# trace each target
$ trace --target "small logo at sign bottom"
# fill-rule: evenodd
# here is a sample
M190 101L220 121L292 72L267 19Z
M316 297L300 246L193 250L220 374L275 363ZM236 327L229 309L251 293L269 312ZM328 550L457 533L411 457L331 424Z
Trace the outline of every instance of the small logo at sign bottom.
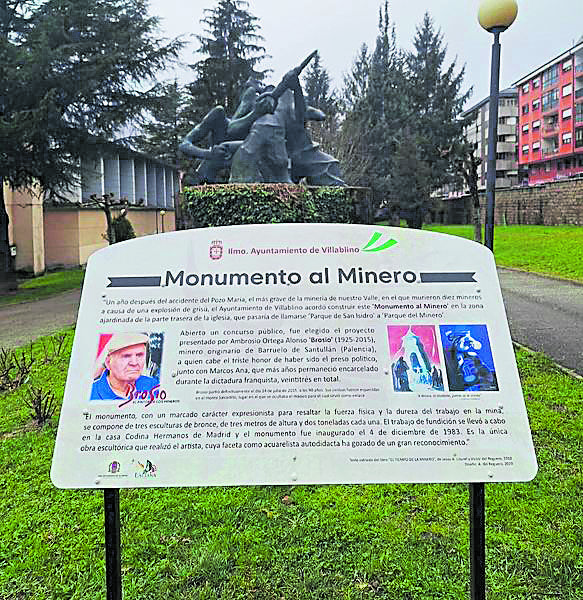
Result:
M149 460L142 462L138 460L131 461L133 462L135 471L134 476L136 478L155 478L157 473L157 466Z

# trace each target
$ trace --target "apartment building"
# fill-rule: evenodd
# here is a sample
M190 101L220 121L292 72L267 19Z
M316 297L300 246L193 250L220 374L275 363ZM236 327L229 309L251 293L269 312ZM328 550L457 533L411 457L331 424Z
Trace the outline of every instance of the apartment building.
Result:
M516 88L510 87L499 92L497 137L496 150L496 188L509 187L518 184L518 158L517 154L518 134L518 93ZM464 133L466 140L474 145L476 156L482 159L478 172L479 178L478 185L479 189L485 189L486 185L488 146L489 96L461 114L464 124Z
M577 44L516 82L519 92L519 165L526 171L529 185L550 181L583 173L583 37Z

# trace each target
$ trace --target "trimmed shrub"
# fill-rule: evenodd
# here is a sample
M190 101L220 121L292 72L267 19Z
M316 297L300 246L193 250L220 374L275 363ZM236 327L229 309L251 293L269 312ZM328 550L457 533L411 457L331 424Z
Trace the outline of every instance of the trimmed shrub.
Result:
M351 188L333 187L308 187L290 184L265 184L235 184L194 186L184 189L182 200L182 210L191 227L208 227L228 225L283 223L358 223L356 206Z
M113 227L115 232L115 238L116 242L124 241L132 239L136 237L135 232L131 223L126 215L121 214L114 218L112 222Z

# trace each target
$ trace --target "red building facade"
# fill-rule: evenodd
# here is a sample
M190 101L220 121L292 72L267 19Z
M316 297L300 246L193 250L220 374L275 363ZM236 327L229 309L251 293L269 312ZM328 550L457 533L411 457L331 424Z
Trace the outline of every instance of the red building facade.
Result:
M583 41L515 83L519 93L518 107L519 111L519 137L518 151L520 171L527 174L529 185L550 181L583 173Z

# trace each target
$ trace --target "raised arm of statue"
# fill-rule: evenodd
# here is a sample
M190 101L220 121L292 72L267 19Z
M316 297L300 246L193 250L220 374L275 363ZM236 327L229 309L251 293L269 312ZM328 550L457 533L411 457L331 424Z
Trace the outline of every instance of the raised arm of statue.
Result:
M294 98L294 103L295 117L296 125L303 128L306 120L307 107L301 84L297 75L292 84L291 89L293 90Z

